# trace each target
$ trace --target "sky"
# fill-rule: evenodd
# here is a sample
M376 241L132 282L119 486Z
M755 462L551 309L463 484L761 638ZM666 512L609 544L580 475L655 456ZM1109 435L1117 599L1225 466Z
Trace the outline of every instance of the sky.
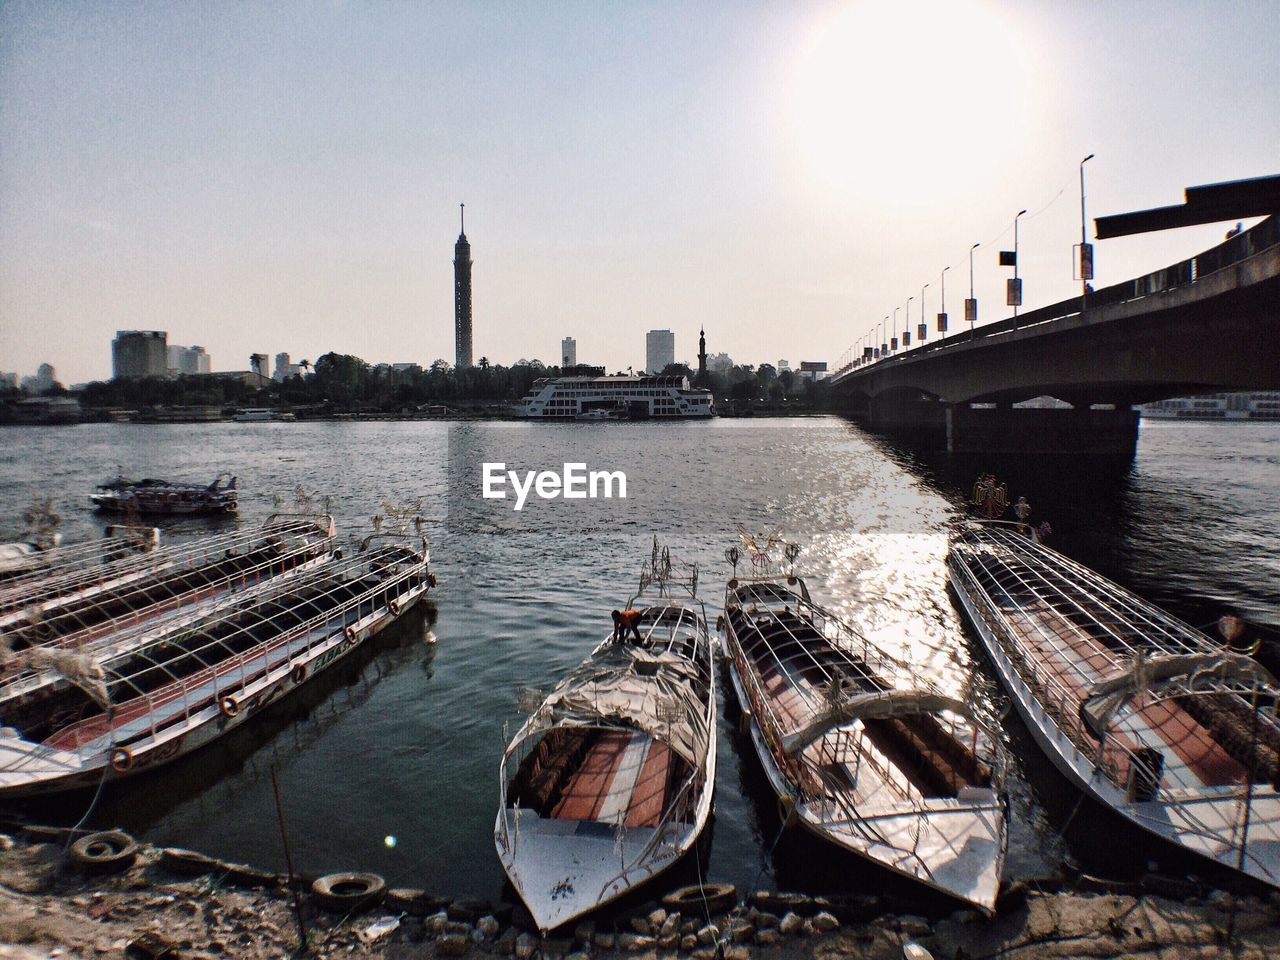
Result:
M997 250L1010 247L1016 212L1025 309L1073 296L1072 245L1080 240L1079 162L1086 155L1087 214L1091 217L1181 202L1185 186L1280 173L1280 3L1126 2L833 2L368 2L252 3L0 2L0 369L28 374L47 360L66 384L110 377L110 343L117 329L166 329L170 343L205 346L216 370L247 370L249 353L289 351L295 361L336 350L376 362L454 361L452 259L462 201L473 255L474 355L498 363L558 360L561 337L576 337L580 362L641 368L647 329L674 329L677 359L693 361L702 324L709 349L748 363L836 359L886 315L918 323L922 292L929 317L938 312L942 272L953 325L968 291L968 248L977 241L973 282L983 322L1007 316ZM1097 287L1183 260L1223 239L1220 223L1097 243Z

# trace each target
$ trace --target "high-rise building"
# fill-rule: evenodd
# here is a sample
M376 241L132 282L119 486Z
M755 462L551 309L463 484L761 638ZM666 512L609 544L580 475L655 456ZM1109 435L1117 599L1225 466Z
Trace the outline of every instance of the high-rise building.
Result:
M561 354L561 367L567 367L577 365L576 339L571 337L566 337L562 339Z
M210 372L209 357L201 346L186 347L179 345L167 345L167 370L171 376L186 375L195 375Z
M646 337L646 371L653 373L660 373L667 366L674 363L674 334L670 329L650 330Z
M149 377L147 376L164 377L167 373L167 331L119 331L112 344L113 378Z
M275 355L275 367L272 375L272 379L278 382L282 382L291 377L300 375L301 369L299 364L290 363L290 354L286 352L280 352Z
M455 278L455 315L456 369L470 368L473 364L472 341L472 307L471 274L472 262L470 254L470 246L465 234L465 204L460 204L460 219L461 231L455 246L454 268Z

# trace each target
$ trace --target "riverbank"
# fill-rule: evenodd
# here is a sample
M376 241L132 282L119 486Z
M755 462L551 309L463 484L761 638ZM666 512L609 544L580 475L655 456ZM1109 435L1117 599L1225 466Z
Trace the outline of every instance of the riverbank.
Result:
M831 902L757 893L728 913L686 918L653 904L584 923L561 938L543 940L524 927L519 906L443 898L412 890L390 890L381 904L361 913L324 913L309 895L301 908L313 957L408 958L509 956L529 960L629 957L713 960L719 945L728 960L900 958L908 941L921 945L938 958L1194 957L1263 960L1280 952L1280 893L1266 899L1214 891L1200 898L1187 885L1165 880L1162 896L1149 890L1108 891L1104 889L1046 892L1017 887L1005 893L998 916L989 920L968 909L937 919L885 912L874 898ZM131 867L112 875L93 875L70 861L65 834L37 831L33 837L0 835L0 958L111 957L265 960L295 954L299 940L291 891L271 874L209 861L211 872L189 875L202 866L142 845Z

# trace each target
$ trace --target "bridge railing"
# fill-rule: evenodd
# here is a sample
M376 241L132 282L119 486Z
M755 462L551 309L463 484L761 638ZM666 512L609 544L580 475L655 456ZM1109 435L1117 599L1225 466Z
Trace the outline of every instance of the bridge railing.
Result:
M1193 283L1280 243L1280 217L1270 216L1254 226L1193 257L1140 277L1128 280L1091 292L1088 296L1088 309L1130 301ZM1003 334L1082 313L1081 297L1073 297L1068 299L979 327L966 336L961 332L878 361L872 361L871 366L908 356L915 357L951 347L955 344ZM832 375L833 380L859 366L851 361L842 364Z

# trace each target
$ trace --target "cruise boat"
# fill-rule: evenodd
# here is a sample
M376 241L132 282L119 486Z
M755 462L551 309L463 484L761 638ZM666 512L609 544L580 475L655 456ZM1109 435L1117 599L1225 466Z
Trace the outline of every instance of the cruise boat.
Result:
M966 522L953 536L948 559L950 585L965 616L982 643L1034 739L1057 768L1079 789L1141 828L1197 854L1275 886L1280 886L1280 730L1277 719L1280 688L1269 672L1249 656L1216 641L1043 544L1029 524L992 520Z
M710 815L716 768L716 693L711 644L702 603L696 599L696 574L673 574L669 554L656 551L629 606L641 613L636 629L640 638L609 635L539 703L535 690L526 705L536 708L505 751L500 766L500 804L495 826L495 845L508 877L544 933L617 898L675 865L695 844Z
M707 418L713 416L713 396L709 390L691 388L687 377L667 376L601 375L537 379L529 392L513 409L518 417L543 420L571 420L580 419L596 410L603 410L619 419L674 419Z
M8 686L0 697L0 797L6 798L88 787L155 768L214 740L350 654L420 600L433 584L426 538L379 532L364 538L355 552L293 577L281 578L152 635L141 645L75 651L39 662L38 670L54 679L34 697L20 684Z
M236 413L232 418L234 422L248 423L259 422L292 422L296 420L296 415L290 411L282 411L275 408L245 408Z
M890 657L814 601L801 577L757 571L755 576L729 579L725 595L723 628L732 684L752 743L778 800L783 819L886 869L971 904L990 915L994 911L1007 844L1006 803L1003 786L1006 757L1000 742L964 703L941 694L908 665Z
M1174 398L1145 404L1140 407L1142 417L1153 419L1185 419L1219 421L1280 421L1280 391L1248 393L1221 393L1204 396Z
M207 485L151 478L132 480L121 475L98 486L95 493L90 495L90 501L98 510L114 513L157 515L211 515L235 513L238 509L237 478L228 473L222 473Z

